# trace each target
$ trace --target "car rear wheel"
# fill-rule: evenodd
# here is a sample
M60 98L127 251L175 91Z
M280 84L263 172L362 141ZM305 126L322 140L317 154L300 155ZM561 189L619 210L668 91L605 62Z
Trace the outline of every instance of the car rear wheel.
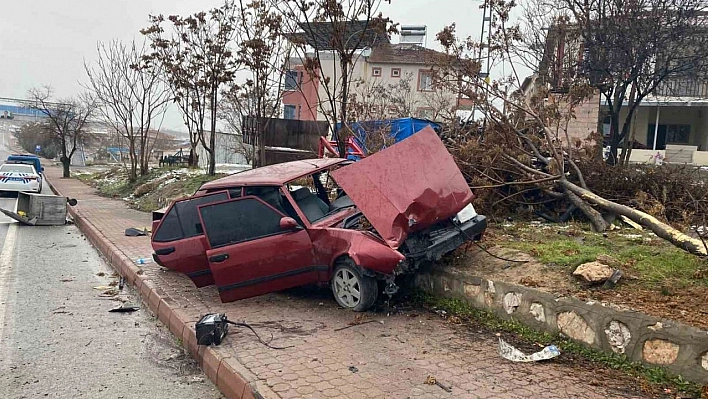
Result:
M337 262L335 266L333 276L331 282L332 291L338 304L342 307L356 311L365 311L371 307L375 302L378 294L378 286L375 278L363 275L351 259L345 259Z

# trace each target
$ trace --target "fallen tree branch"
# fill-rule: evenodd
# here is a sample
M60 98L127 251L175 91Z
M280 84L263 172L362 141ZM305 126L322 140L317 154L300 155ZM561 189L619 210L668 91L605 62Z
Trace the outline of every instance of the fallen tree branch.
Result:
M602 232L608 229L609 225L598 211L593 208L586 202L570 190L566 190L566 195L569 201L584 213L586 217L590 220L594 230L597 232Z
M612 202L605 199L564 179L558 182L562 187L586 201L613 212L619 215L623 215L641 225L650 229L658 236L670 242L674 245L692 254L702 256L708 256L708 252L701 241L693 238L662 222L653 216L630 207Z

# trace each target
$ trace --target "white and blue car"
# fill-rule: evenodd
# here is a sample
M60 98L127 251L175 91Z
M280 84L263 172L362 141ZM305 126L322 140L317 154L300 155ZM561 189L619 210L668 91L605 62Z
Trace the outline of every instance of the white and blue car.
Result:
M30 192L39 193L41 190L41 177L32 165L21 163L16 163L8 162L0 166L0 192Z

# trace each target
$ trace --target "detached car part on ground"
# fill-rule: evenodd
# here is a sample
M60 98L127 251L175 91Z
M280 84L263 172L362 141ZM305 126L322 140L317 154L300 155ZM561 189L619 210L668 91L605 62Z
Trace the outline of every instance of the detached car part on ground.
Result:
M432 129L427 128L403 141L355 163L342 159L319 159L288 162L242 172L204 184L192 197L176 201L164 212L154 212L152 243L155 261L159 264L187 275L199 287L216 284L222 301L228 302L307 284L330 284L337 302L345 308L362 311L373 305L379 293L378 281L383 281L385 294L392 295L398 290L394 279L400 274L413 272L423 264L435 261L472 239L480 239L486 228L486 217L476 214L471 204L473 195L454 161Z

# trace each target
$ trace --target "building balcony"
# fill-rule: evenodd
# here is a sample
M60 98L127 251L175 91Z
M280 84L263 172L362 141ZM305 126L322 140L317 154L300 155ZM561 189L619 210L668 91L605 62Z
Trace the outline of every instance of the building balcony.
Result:
M708 98L708 80L693 78L670 78L660 83L657 87L654 94L657 96L680 97Z

